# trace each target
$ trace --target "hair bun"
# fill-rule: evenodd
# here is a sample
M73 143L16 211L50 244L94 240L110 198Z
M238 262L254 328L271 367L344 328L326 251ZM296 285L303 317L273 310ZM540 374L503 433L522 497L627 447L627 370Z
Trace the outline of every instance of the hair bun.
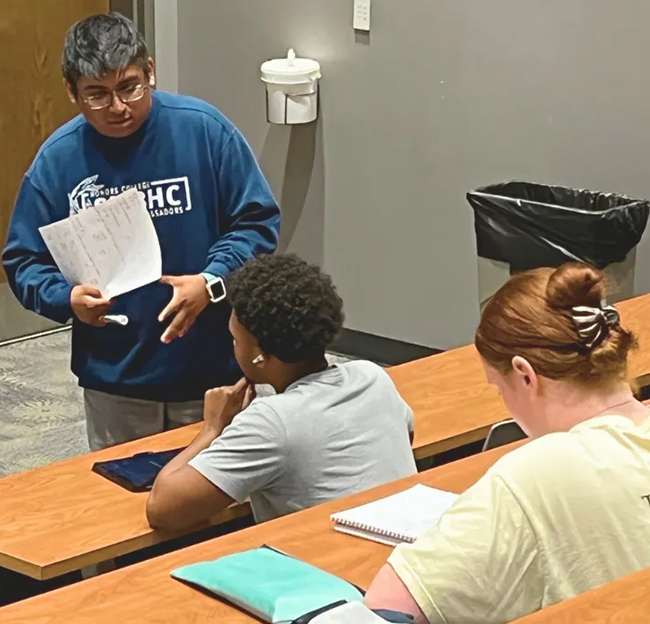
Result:
M546 290L546 296L549 306L557 308L569 308L582 305L593 306L598 306L606 296L606 284L605 275L599 270L587 264L581 263L567 263L556 269L549 279Z

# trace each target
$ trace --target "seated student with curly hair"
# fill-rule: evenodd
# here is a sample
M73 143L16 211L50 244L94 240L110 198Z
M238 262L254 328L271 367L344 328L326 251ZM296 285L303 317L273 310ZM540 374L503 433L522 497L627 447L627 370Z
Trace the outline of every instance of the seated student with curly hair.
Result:
M255 520L260 522L414 474L416 470L410 443L414 416L383 368L364 360L329 366L324 353L341 329L343 321L342 303L329 276L294 255L278 255L255 258L230 277L227 284L228 297L233 309L230 323L235 355L245 377L234 387L213 389L206 394L203 429L194 441L160 472L147 503L147 516L153 527L175 531L195 524L221 511L235 501L241 503L250 496ZM256 398L253 384L271 384L276 395Z

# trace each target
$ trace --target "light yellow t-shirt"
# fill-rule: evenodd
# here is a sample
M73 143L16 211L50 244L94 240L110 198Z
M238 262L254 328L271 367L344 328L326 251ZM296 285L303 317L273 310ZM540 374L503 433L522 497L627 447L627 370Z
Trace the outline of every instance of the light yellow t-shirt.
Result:
M501 458L474 486L465 492L434 528L414 544L398 546L388 560L431 623L505 623L650 565L650 420L638 427L622 416L603 416L581 423L569 432L550 434L533 441Z

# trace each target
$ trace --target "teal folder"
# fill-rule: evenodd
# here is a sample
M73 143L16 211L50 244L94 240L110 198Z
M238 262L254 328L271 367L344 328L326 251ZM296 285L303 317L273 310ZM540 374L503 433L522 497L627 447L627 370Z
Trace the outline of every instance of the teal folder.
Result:
M335 603L358 601L363 599L361 592L352 584L302 561L268 547L261 547L219 558L213 561L194 564L177 569L172 572L172 577L207 590L227 600L269 623L276 624L291 622L307 614Z

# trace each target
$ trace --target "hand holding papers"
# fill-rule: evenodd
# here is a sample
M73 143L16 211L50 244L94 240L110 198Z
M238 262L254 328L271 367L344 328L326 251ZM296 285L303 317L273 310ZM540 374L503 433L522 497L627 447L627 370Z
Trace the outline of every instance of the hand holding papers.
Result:
M98 206L39 229L54 260L67 281L73 285L85 284L96 286L107 299L123 294L160 279L162 275L162 263L160 246L154 226L143 200L136 189L130 189Z

